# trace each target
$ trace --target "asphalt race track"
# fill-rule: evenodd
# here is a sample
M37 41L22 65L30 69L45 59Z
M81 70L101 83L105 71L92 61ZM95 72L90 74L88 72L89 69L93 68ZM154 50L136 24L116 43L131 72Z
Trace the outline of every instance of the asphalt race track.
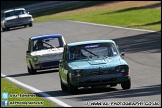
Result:
M157 102L161 105L161 32L153 32L136 30L96 25L67 21L58 20L58 21L41 22L37 23L33 23L33 27L21 28L16 28L6 32L1 32L1 73L8 76L13 78L23 83L31 86L38 89L51 96L56 98L69 105L74 107L84 107L91 106L91 107L102 106L99 104L94 106L94 102L103 104L104 103L109 103L118 105L122 102L134 102L138 103L143 102L142 104L148 105L152 105ZM63 92L61 89L59 76L58 69L48 71L38 72L38 74L32 75L28 74L26 64L25 58L28 42L29 37L40 35L48 34L52 34L55 33L61 33L64 37L67 43L78 41L92 40L105 39L113 39L118 45L120 50L125 52L125 59L130 67L132 85L130 90L122 90L120 85L111 88L109 87L84 88L79 90L79 94L75 95L71 95L67 92ZM111 107L105 104L104 104L106 107ZM140 107L140 103L136 105Z

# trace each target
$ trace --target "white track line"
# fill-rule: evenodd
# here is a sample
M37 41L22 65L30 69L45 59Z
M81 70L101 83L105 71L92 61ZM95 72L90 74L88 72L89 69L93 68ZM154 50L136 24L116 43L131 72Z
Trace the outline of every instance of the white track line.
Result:
M25 84L13 78L9 77L5 76L7 75L1 74L1 77L3 77L11 81L12 82L13 82L19 85L29 89L41 95L55 103L63 107L73 107L69 105L53 97L52 97L49 95L45 93L42 92L44 91L41 91L35 88Z
M132 30L143 31L152 32L156 32L158 31L147 30L141 29L127 28L118 26L114 26L101 24L91 23L87 22L75 21L69 20L67 20L65 21L74 22L86 24L95 25L109 27L117 28L126 29ZM160 31L159 33L161 33Z

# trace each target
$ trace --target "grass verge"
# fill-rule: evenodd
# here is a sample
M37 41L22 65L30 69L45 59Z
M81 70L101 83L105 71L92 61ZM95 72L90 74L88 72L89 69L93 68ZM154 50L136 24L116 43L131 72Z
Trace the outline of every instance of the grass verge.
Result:
M3 78L1 78L1 96L2 94L1 100L1 106L4 107L4 105L2 101L7 100L8 100L8 105L6 106L11 107L58 107L55 104L51 103L48 101L35 95L36 94L33 94L30 92L19 87ZM2 98L4 96L3 93L8 93L8 98ZM30 97L28 97L25 95L30 95ZM27 105L25 104L28 103Z
M43 21L58 20L70 20L88 22L102 24L112 25L116 26L120 26L130 28L146 29L148 30L161 31L161 9L159 8L155 8L141 7L119 8L121 9L116 8L114 9L95 9L80 11L77 12L77 9L84 8L84 7L97 5L97 2L94 3L90 5L90 3L86 4L80 4L63 8L62 7L46 11L38 12L40 13L35 13L33 14L35 22ZM98 4L101 4L101 2L98 2ZM75 12L71 10L76 10ZM107 2L102 2L105 3Z

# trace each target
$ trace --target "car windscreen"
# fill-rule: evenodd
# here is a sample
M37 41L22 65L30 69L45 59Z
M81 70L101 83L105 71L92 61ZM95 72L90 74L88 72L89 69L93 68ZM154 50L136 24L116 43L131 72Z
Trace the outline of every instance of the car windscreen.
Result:
M17 16L18 15L25 14L27 12L24 10L15 10L13 11L5 12L5 17Z
M112 57L118 55L118 51L116 47L113 43L97 43L93 44L88 44L73 46L69 48L70 52L69 58L71 59L69 60L77 60L91 58L107 57Z
M63 47L63 43L60 37L57 37L53 38L47 38L41 39L33 40L33 46L32 50L35 51L47 49L58 48Z
M27 12L24 10L16 10L14 14L17 15L25 14Z

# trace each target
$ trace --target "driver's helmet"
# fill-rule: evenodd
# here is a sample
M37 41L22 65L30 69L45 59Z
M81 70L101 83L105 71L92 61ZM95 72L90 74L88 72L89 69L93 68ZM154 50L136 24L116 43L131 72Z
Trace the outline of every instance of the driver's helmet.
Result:
M44 47L43 45L43 41L42 40L38 40L36 44L38 49L40 49Z

